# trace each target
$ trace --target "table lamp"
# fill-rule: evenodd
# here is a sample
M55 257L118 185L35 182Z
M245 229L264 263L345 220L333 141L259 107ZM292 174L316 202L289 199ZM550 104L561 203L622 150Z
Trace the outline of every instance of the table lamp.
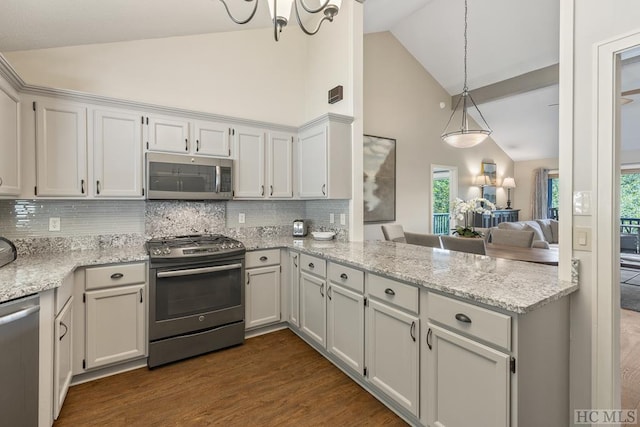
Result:
M514 178L510 177L506 177L503 181L502 186L503 188L507 188L508 192L508 197L506 209L512 209L511 207L510 192L512 188L516 188L516 186Z

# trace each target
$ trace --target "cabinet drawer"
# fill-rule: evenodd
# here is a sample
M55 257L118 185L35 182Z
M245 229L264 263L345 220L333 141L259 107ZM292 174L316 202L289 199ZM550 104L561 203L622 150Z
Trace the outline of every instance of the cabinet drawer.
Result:
M369 295L378 298L378 299L395 305L417 314L418 312L419 288L379 276L371 274L368 277L368 287Z
M360 293L364 293L364 274L362 271L358 270L338 264L330 262L328 266L328 277L330 281Z
M119 286L146 282L146 274L147 268L145 263L137 263L135 264L125 264L91 268L86 268L86 279L85 288L86 290L109 287Z
M300 266L301 270L305 271L324 278L326 277L326 261L320 258L312 256L305 254L301 254L300 259Z
M471 336L476 337L490 343L494 344L507 350L511 350L511 320L510 316L493 311L434 293L430 293L428 298L427 309L428 317L434 321Z
M280 264L280 249L271 249L269 250L263 250L247 252L245 258L245 268L252 268L272 265L276 265Z

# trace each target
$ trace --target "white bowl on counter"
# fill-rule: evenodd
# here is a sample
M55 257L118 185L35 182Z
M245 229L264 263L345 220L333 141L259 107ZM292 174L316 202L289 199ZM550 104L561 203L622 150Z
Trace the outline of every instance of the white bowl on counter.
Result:
M334 238L335 234L334 232L320 232L316 231L311 233L312 235L314 240L326 241L331 240Z

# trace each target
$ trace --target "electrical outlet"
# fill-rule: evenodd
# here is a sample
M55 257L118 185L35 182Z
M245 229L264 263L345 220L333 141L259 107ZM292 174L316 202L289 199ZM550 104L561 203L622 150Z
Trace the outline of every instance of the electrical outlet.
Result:
M340 224L342 225L346 225L346 214L342 213L340 215Z
M329 218L329 222L332 224L336 223L335 222L335 217L334 213L330 213Z
M245 222L245 213L239 213L238 217L238 221L240 224L244 224Z
M49 231L60 231L61 229L61 225L60 218L58 217L50 217L49 220Z

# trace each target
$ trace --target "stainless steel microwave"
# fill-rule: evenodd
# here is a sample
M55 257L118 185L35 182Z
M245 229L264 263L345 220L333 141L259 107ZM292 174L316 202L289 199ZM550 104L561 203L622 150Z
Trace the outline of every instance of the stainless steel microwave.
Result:
M210 199L227 200L232 198L233 180L233 160L175 154L147 153L146 158L147 190L147 199L200 200Z

